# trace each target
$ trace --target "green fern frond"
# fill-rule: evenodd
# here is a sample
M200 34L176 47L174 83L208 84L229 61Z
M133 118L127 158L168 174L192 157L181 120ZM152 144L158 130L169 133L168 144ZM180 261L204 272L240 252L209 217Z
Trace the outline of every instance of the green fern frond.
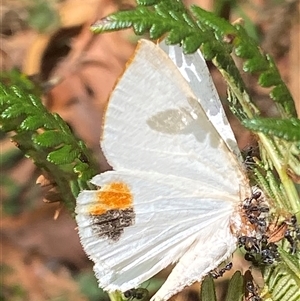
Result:
M235 69L235 65L229 55L233 48L236 55L245 60L243 68L245 72L258 73L259 77L258 83L263 87L273 87L270 96L277 104L281 113L286 117L296 116L296 111L292 97L280 76L279 72L270 56L263 54L255 41L247 33L241 25L233 25L221 18L196 6L191 6L191 13L184 6L180 0L155 0L150 1L137 1L138 6L133 10L117 12L110 15L94 24L91 28L96 33L123 29L132 27L138 36L148 31L151 39L158 39L167 33L166 42L172 44L181 43L183 48L186 53L190 53L194 52L201 46L204 55L206 59L214 59L214 63L224 76L232 90L237 96L240 102L245 102L244 96L245 92L244 84ZM253 112L251 107L247 117L252 118ZM226 36L233 38L231 43L226 42ZM245 98L250 98L247 94Z
M134 31L137 35L142 35L148 31L151 39L158 39L168 32L167 41L168 43L173 44L182 43L185 51L189 53L196 51L204 40L209 38L204 36L199 37L199 32L201 32L196 23L182 2L177 0L165 1L138 1L139 5L134 10L122 11L114 13L95 23L91 28L95 33L99 33L118 30L132 27ZM150 5L155 5L152 7L147 7Z
M251 73L258 73L259 75L258 83L263 87L274 87L270 94L270 97L279 104L282 111L288 117L296 116L296 111L292 97L281 77L279 72L272 58L268 55L263 54L255 40L248 35L243 26L238 24L232 25L225 20L196 6L192 6L191 9L199 24L204 24L213 29L218 39L222 41L227 36L231 36L234 51L237 56L245 60L243 67L243 71Z
M262 295L265 301L296 301L300 300L299 279L292 274L290 272L286 265L280 262L277 266L266 267L263 274L265 282L265 286L263 290Z
M282 189L277 177L274 176L273 171L273 170L267 168L263 168L260 166L253 168L253 173L255 177L255 185L257 185L263 190L265 194L269 199L273 201L274 205L275 205L273 209L284 208L289 208L289 203L288 205L286 194L285 194L283 189Z
M37 115L31 115L33 116L28 116L26 119L21 122L20 127L21 129L27 131L25 130L30 130L34 131L37 130L42 127L49 128L50 128L50 124L44 124L45 120L44 120Z
M295 183L300 176L300 140L297 138L299 134L299 119L281 119L259 118L261 119L243 120L244 125L253 131L257 131L257 134L260 139L261 159L259 163L260 168L255 169L256 180L276 204L277 208L282 208L294 214L300 211L300 206L299 195Z
M228 83L230 88L238 100L235 104L235 110L240 111L237 117L243 120L246 116L251 117L258 111L253 104L249 101L250 97L247 93L245 86L238 70L230 54L232 50L231 45L225 43L217 38L216 31L197 19L197 8L193 7L193 12L196 16L192 15L191 12L184 7L181 1L177 0L159 0L157 1L140 1L138 6L133 10L117 12L108 16L94 24L91 28L95 33L99 33L132 27L136 34L140 35L148 31L151 39L156 39L166 35L166 42L169 44L175 44L180 43L185 53L190 53L194 52L201 46L202 51L206 59L212 60L216 66L220 71ZM235 28L228 23L223 24L229 24L229 28ZM150 5L154 6L142 6L145 5ZM242 108L237 107L242 106Z
M6 132L13 131L17 132L11 138L22 151L35 162L35 164L50 175L57 186L63 201L64 201L72 211L75 205L75 199L80 190L84 188L91 188L87 182L91 177L97 173L96 165L90 153L83 143L75 138L68 126L58 115L49 113L37 97L26 92L15 86L7 88L0 84L0 121L1 129ZM84 156L85 160L80 159Z
M67 136L67 137L60 132L61 131L53 130L50 130L46 131L44 133L38 134L34 137L33 138L35 143L41 146L46 147L55 147L60 145L64 143L69 143L72 141L67 141L66 138L70 138Z
M300 288L300 251L298 250L297 249L296 254L292 254L289 252L285 251L285 249L283 248L279 248L280 255L285 264L286 268L289 269L290 273L293 277L293 278ZM300 242L299 241L295 241L295 243L299 245Z
M261 132L267 135L271 136L275 136L291 142L298 142L300 145L300 119L294 118L285 119L273 118L257 118L253 119L243 120L243 125L249 129L255 132Z

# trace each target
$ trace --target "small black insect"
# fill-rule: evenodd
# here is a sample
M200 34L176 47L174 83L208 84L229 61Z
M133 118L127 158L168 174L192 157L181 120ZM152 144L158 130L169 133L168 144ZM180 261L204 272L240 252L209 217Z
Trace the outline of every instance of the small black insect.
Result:
M255 237L251 237L243 236L239 238L239 247L244 247L246 252L244 256L245 260L250 261L255 266L264 265L264 264L268 265L272 264L279 259L279 254L277 245L274 243L268 243L268 239L266 235L263 235L259 240Z
M256 157L260 154L258 154L258 148L256 147L252 147L252 146L247 148L243 151L242 152L244 160L244 163L243 161L245 168L249 171L251 171L256 164L255 161L254 157Z
M258 253L260 252L259 243L258 239L256 237L242 236L238 239L239 248L240 247L244 247L244 249L248 252Z
M78 158L82 163L89 163L88 157L82 152L80 152Z
M267 228L267 219L269 211L269 207L265 204L263 200L260 199L261 195L261 191L258 191L254 193L251 197L244 200L242 207L244 214L248 220L252 225L256 226L257 230L262 233L266 232Z
M244 279L245 295L245 301L260 301L262 300L259 294L258 288L253 279L253 277L250 270L247 270L244 275Z
M243 247L246 252L244 256L245 260L252 262L252 264L256 266L263 265L268 265L272 264L279 259L279 254L277 249L277 245L269 240L268 230L269 222L269 208L261 198L261 191L256 191L250 198L246 198L242 206L242 210L244 211L244 216L248 219L249 223L253 225L256 231L255 236L243 236L239 237L238 242L239 247Z
M144 301L149 300L149 291L145 288L134 288L129 290L128 290L123 293L124 299L127 301L137 300L141 300Z
M233 265L231 261L230 263L229 263L223 268L219 270L215 269L214 270L210 272L210 275L215 279L216 279L223 276L225 272L231 269Z
M289 242L290 246L290 250L289 250L291 254L295 254L296 253L298 248L298 244L300 240L300 227L297 222L297 219L295 215L293 215L290 219L290 221L286 222L288 226L287 230L286 230L284 235L285 239Z

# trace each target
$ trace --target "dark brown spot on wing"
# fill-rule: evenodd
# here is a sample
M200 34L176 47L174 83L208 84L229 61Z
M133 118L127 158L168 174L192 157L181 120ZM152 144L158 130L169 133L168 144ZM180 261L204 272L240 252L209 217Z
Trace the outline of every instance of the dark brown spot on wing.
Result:
M116 242L121 236L124 231L124 228L128 227L134 224L135 220L135 214L133 206L133 196L127 184L122 182L113 182L105 185L97 192L96 198L90 208L89 212L92 219L92 228L94 233L99 237L108 239Z
M109 210L105 213L100 215L92 215L92 228L95 234L96 235L101 238L106 238L113 241L117 241L121 236L124 231L124 228L133 225L135 220L135 214L133 208L129 208L122 210Z

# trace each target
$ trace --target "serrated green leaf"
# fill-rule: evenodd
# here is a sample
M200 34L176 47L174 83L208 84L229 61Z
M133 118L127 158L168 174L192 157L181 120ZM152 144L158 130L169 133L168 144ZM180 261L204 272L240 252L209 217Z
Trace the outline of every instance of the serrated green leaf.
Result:
M289 200L286 196L284 191L279 183L277 178L276 178L271 170L267 170L265 176L271 190L274 196L273 201L276 202L278 208L286 208L287 212L288 211L294 212L293 208L291 208Z
M300 120L296 118L285 119L271 118L258 118L254 119L249 119L243 121L244 126L253 131L257 132L261 132L268 135L273 135L279 138L285 139L285 140L293 142L300 142Z
M148 24L145 22L137 22L132 25L134 31L136 35L142 36L147 30L149 28L149 24Z
M288 95L287 90L285 86L281 84L282 85L275 86L270 95L272 99L276 101L277 102L279 101Z
M215 56L215 52L214 50L209 43L205 43L202 47L201 50L206 60L211 61Z
M5 87L0 83L0 121L2 130L7 132L12 130L16 132L12 139L18 147L25 155L33 160L37 166L42 168L50 174L53 178L61 195L61 198L70 210L74 209L75 194L81 189L87 189L91 186L86 181L97 173L97 165L89 153L85 145L76 139L68 126L59 115L49 113L38 97L31 95L31 91L28 84L22 90L23 85L12 86L9 88ZM81 152L88 158L89 166L88 170L82 170L81 174L76 173L73 168L78 161L77 157ZM61 148L54 150L49 154L48 146L59 146L63 145ZM51 131L46 131L37 137L37 131L39 128L46 129L51 129ZM11 118L2 118L3 111L5 117L13 117ZM38 146L38 142L43 147ZM25 81L21 78L21 82Z
M287 271L282 263L278 265L279 266L266 268L264 272L265 287L263 291L263 295L265 295L275 301L296 301L300 300L300 294L299 285Z
M182 13L182 11L171 11L173 10L169 11L169 15L176 21L181 21L183 16Z
M213 13L207 11L195 5L192 5L190 9L195 17L196 17L198 23L199 22L205 24L216 31L219 35L219 36L223 36L226 34L236 34L237 31L233 25L231 24L226 20L217 16Z
M14 130L18 129L19 124L22 122L23 118L22 117L24 116L22 116L18 118L6 119L2 119L4 118L0 117L0 129L5 132L16 131Z
M199 29L194 21L181 1L156 1L154 7L149 8L141 6L136 7L136 9L128 11L123 11L112 14L105 18L95 23L91 28L95 33L100 33L106 31L118 30L132 27L134 31L137 35L141 35L148 31L152 39L158 39L168 32L167 38L168 42L172 44L183 43L184 49L186 53L195 52L200 46L201 42L195 41L195 37L199 37Z
M88 169L81 171L83 172L78 172L78 178L80 179L80 183L79 183L81 188L84 189L88 189L87 182L89 182L91 178L95 176L95 172L89 168ZM90 186L92 186L94 187L91 183ZM84 185L80 184L83 183ZM75 173L75 170L74 171Z
M5 109L1 114L1 117L5 119L15 118L20 116L24 114L24 108L17 103L18 104L14 104Z
M265 59L263 57L259 56L253 56L252 58L248 58L245 62L243 66L243 70L246 72L252 73L265 71L268 67L268 66ZM246 46L245 49L247 49Z
M44 105L42 103L41 99L37 98L35 95L30 94L29 93L28 98L35 107L39 109L44 110Z
M200 291L202 301L217 301L216 296L215 287L213 279L209 274L208 276L206 276L202 282L201 287L201 293Z
M285 263L287 267L291 270L294 276L293 278L297 281L299 286L300 286L300 264L298 256L300 255L299 251L298 249L298 254L291 254L285 251L284 249L280 248L279 247L279 252L282 259Z
M151 38L153 39L157 39L161 37L165 32L165 28L159 24L153 24L150 29L149 31L150 35ZM181 40L180 38L179 42L177 42L178 44Z
M181 43L184 38L186 37L186 33L178 30L170 30L169 34L167 35L166 42L167 44L172 45ZM184 44L186 44L186 38L183 43Z
M282 106L287 114L287 117L295 117L298 115L297 114L294 102L292 97L286 85L282 82L282 83L278 85L271 91L270 96L273 100L282 105Z
M38 135L34 138L34 142L39 145L45 147L55 147L60 145L63 143L67 143L66 138L62 133L56 130L50 130L43 132L44 133Z
M170 10L166 9L165 5L162 5L162 3L159 3L159 4L155 6L155 12L158 14L156 15L163 18L160 19L167 19L169 18L171 22L170 13L169 15L169 11Z
M203 40L195 33L192 33L183 40L182 45L184 52L184 53L188 54L193 53L198 50L201 45Z
M8 95L8 91L6 90L8 90L0 81L0 94L1 98L0 98L2 101L2 97L7 96Z
M267 71L262 73L259 77L259 81L258 79L259 84L263 87L269 87L277 85L281 83L281 79L274 75L274 74L273 70L267 70Z
M123 21L118 20L119 15L121 15L121 13L120 13L116 15L110 15L100 20L93 24L90 28L94 33L98 33L114 31L116 30L129 28L132 26L132 22L130 19L126 20L121 20ZM125 15L124 13L123 11L123 15Z
M39 116L37 115L32 115L34 116L29 116L20 124L20 128L24 130L36 130L45 126L45 120Z
M74 171L77 173L81 173L80 174L85 171L89 169L89 165L86 163L82 162L78 162L74 167Z
M66 137L72 137L73 134L70 127L69 126L61 117L59 114L55 113L51 114L52 118L53 116L53 121L52 119L50 123L49 121L49 129L50 127L50 130L53 123L56 127L58 126L59 128ZM53 126L52 128L54 128ZM70 141L69 139L68 141Z
M26 97L27 95L16 86L11 86L10 89L13 93L14 95L21 99Z
M235 39L235 51L236 55L246 60L244 64L243 69L244 71L252 73L257 72L261 72L267 70L269 67L268 61L266 57L261 53L256 43L254 43L248 36L248 40L245 36L243 41L243 36L239 36L239 38ZM242 27L238 27L240 28L239 32L241 32ZM243 30L243 34L246 35L246 33L244 33L244 28Z
M1 111L3 111L8 106L10 102L10 98L6 96L8 95L5 94L4 95L0 95L1 96L0 99L0 103Z
M190 26L191 28L195 28L195 22L191 16L186 12L187 13L183 13L182 16L182 17L186 24Z
M226 300L224 301L241 301L243 297L244 293L244 280L242 275L240 271L236 271L232 277L229 282L226 298Z
M270 186L264 174L262 174L260 170L258 168L254 168L253 171L254 174L256 179L255 180L259 187L263 189L264 193L271 199L277 200L275 199L275 195L274 193L270 187Z
M78 149L74 150L70 145L64 145L64 146L52 152L47 156L47 160L55 164L60 165L65 164L69 164L73 162L78 156L80 152Z
M171 16L174 12L174 14L181 13L181 14L187 12L187 9L181 0L159 0L161 1L157 1L156 5L153 7L157 10L158 8L161 12L163 10L166 12ZM182 18L182 14L180 18L179 17L180 21ZM180 16L180 14L177 15Z

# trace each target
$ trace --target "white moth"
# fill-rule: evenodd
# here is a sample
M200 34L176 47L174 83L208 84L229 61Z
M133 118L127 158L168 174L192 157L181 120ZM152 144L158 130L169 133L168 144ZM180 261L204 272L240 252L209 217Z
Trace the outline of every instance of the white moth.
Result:
M104 122L101 146L105 155L113 170L94 177L91 182L99 187L99 191L82 191L77 199L76 216L81 242L85 251L95 264L94 269L100 287L108 291L125 291L138 286L172 263L176 263L170 275L152 299L157 300L166 300L187 286L201 279L231 255L236 248L237 237L242 227L239 206L245 198L251 196L251 190L242 165L238 158L238 148L233 134L229 125L203 57L199 51L192 55L184 55L179 46L167 46L163 43L159 46L145 40L141 40L132 59L128 63L126 69L111 95L108 105Z

